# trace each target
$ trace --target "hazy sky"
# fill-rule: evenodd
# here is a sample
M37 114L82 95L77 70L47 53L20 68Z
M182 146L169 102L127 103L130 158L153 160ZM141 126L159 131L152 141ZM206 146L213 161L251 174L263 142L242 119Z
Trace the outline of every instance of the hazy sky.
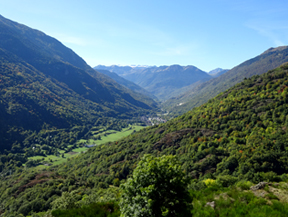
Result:
M144 0L47 0L0 0L0 14L7 18L41 31L57 39L80 55L89 65L93 67L99 64L108 65L116 64L125 65L169 65L173 64L188 65L193 65L205 71L209 71L217 67L226 68L231 68L248 59L255 57L269 48L288 44L288 0L203 0Z

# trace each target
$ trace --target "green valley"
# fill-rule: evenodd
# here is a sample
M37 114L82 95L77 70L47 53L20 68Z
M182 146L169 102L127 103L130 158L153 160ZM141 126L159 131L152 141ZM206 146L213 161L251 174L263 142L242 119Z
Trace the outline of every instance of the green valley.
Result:
M0 153L1 159L0 172L14 170L22 164L34 165L33 161L27 161L34 156L40 156L44 157L66 153L78 147L77 141L84 138L90 131L92 127L106 127L113 125L111 129L121 130L130 124L139 123L141 116L153 114L158 110L158 104L151 98L126 88L110 78L92 69L84 60L71 50L55 39L37 30L32 29L26 26L12 21L0 16L0 112L1 116L0 127Z
M55 34L62 42L39 31L0 16L0 217L7 217L144 217L235 217L255 217L288 216L288 46L284 46L288 29L286 25L287 9L274 2L278 10L266 6L271 2L260 3L229 3L229 10L221 10L229 2L223 1L211 2L207 5L196 1L192 4L187 1L174 3L149 1L143 5L136 1L123 3L89 2L89 8L86 4L66 1L38 2L26 9L21 1L13 2L7 1L0 4L8 15L11 11L20 16L25 11L25 22L39 25L48 32ZM67 45L76 50L91 64L118 64L109 66L99 65L93 69ZM263 53L236 66L238 63L274 45ZM191 60L205 68L206 72L192 65ZM12 10L5 9L13 4Z
M253 215L268 216L274 213L280 216L286 216L287 210L285 193L288 179L287 136L288 64L283 65L262 75L257 75L243 81L212 99L207 103L163 124L143 129L138 132L119 140L90 148L84 153L61 164L42 170L29 169L29 173L19 167L16 173L2 177L1 195L2 212L7 216L18 213L26 215L33 212L44 212L49 209L65 209L65 207L58 205L58 201L68 201L73 198L71 206L75 208L98 202L119 201L119 187L130 176L139 161L146 153L154 156L175 155L179 161L182 169L190 180L189 191L193 199L192 203L194 207L191 211L195 216L215 216L222 215L235 216L235 212L240 212L239 216ZM263 181L267 183L253 188L249 188ZM214 209L214 203L218 208ZM261 206L261 212L257 207Z
M124 137L129 136L129 135L138 131L144 128L144 126L133 125L129 125L128 127L121 129L121 131L111 130L107 130L105 131L104 129L96 130L92 128L91 130L91 134L94 136L92 138L87 140L83 139L79 140L79 143L84 143L90 145L94 145L92 144L98 145L103 144L109 142L113 142L119 140Z
M76 141L76 145L68 145L66 149L55 150L54 154L42 155L38 155L38 149L41 149L41 146L37 144L32 147L33 151L32 156L27 158L28 161L22 166L27 167L32 167L36 169L41 169L49 167L49 166L58 165L64 162L69 158L77 156L78 154L86 152L90 148L94 146L116 141L120 139L138 131L144 128L144 126L134 125L129 125L128 127L124 128L119 131L115 130L109 130L103 129L97 130L94 128L92 128L86 137L89 139L81 139Z

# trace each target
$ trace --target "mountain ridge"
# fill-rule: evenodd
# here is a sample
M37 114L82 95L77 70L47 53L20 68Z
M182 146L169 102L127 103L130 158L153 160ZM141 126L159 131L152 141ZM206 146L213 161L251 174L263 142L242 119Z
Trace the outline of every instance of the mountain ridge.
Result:
M244 62L233 68L227 72L217 77L193 87L186 92L174 98L169 100L164 103L164 108L170 111L176 115L178 115L190 110L196 106L199 106L218 94L239 82L246 77L248 78L254 75L259 75L275 68L288 61L288 46L281 46L281 47L269 49L259 55Z

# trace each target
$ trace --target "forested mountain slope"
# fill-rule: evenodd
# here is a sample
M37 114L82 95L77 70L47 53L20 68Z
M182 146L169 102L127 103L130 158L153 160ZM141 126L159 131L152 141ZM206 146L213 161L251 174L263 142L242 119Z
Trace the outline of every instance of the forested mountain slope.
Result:
M47 77L32 66L21 60L12 54L0 48L1 83L0 81L1 111L1 152L5 149L10 150L13 143L17 147L30 132L42 130L43 125L58 128L67 128L73 126L91 123L103 115L107 112L112 112L108 107L106 111L102 110L105 108L82 97L70 89L64 84L52 78Z
M43 141L44 144L55 148L66 147L73 144L84 135L91 126L96 123L101 124L102 118L111 118L121 120L125 122L150 113L157 108L157 104L154 100L126 88L116 82L107 76L97 72L87 65L83 59L55 39L50 37L39 31L0 17L0 110L1 114L0 127L0 154L13 154L1 160L0 172L6 163L20 165L26 161L28 150L41 139L53 137L53 141ZM37 134L42 130L39 140Z
M153 100L146 97L144 101L148 106L143 104L141 100L142 95L136 93L123 87L108 77L101 74L94 70L80 57L68 48L55 39L37 30L32 29L28 27L9 20L1 16L0 19L0 47L12 53L37 69L37 70L42 71L48 75L53 77L62 82L67 83L69 87L75 91L79 91L82 96L87 97L86 89L89 89L89 100L96 101L100 99L104 102L109 100L113 101L116 99L126 104L125 100L137 106L149 108L155 108L156 104ZM73 68L75 67L83 70L78 71L77 75L73 74ZM130 102L128 95L131 95ZM91 79L91 76L97 79ZM136 98L138 100L133 100L132 98Z
M259 75L277 67L284 63L288 61L288 46L283 46L275 48L271 48L266 51L260 55L248 60L216 78L210 80L200 84L196 86L191 84L191 88L184 93L176 97L169 100L164 103L163 107L172 112L170 113L176 115L182 114L188 111L197 106L201 105L207 101L221 92L226 90L244 79L245 77L248 78L254 75Z
M200 106L164 124L146 128L121 140L92 148L82 155L72 159L63 164L49 170L32 173L28 175L23 171L8 177L2 178L0 190L2 209L7 214L14 212L26 214L33 210L37 212L51 208L51 202L60 196L64 192L68 192L71 197L77 196L77 201L92 201L97 197L97 189L108 188L106 193L112 195L116 187L131 174L141 156L147 153L157 156L172 154L177 156L182 163L182 168L187 175L195 179L213 178L217 177L225 181L249 180L255 183L265 180L275 180L283 174L288 173L288 132L288 63L262 75L257 75L243 81Z
M31 51L36 51L42 54L62 61L63 62L68 63L82 69L88 69L90 68L83 59L70 49L66 47L60 42L54 38L51 37L40 31L36 30L24 25L17 23L5 18L0 15L1 47L6 49L12 51L12 50L20 56L25 56L25 53L28 57L30 52L26 54L21 48L24 46L29 47ZM18 42L14 40L17 38Z

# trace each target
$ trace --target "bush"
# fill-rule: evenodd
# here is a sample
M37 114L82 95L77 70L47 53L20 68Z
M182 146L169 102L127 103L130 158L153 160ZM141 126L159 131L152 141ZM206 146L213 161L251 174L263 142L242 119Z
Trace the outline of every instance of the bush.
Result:
M82 197L78 195L76 191L73 191L69 193L67 192L63 192L61 196L61 197L58 198L51 203L52 207L52 209L69 209L77 207L76 202Z
M237 178L230 175L224 175L222 176L218 176L216 180L217 182L218 183L224 187L227 187L232 185L237 182L238 179Z
M241 181L239 182L235 185L243 190L249 190L250 188L253 184L252 182L248 181Z
M203 180L203 181L207 187L212 186L216 184L216 181L212 179L207 179Z

